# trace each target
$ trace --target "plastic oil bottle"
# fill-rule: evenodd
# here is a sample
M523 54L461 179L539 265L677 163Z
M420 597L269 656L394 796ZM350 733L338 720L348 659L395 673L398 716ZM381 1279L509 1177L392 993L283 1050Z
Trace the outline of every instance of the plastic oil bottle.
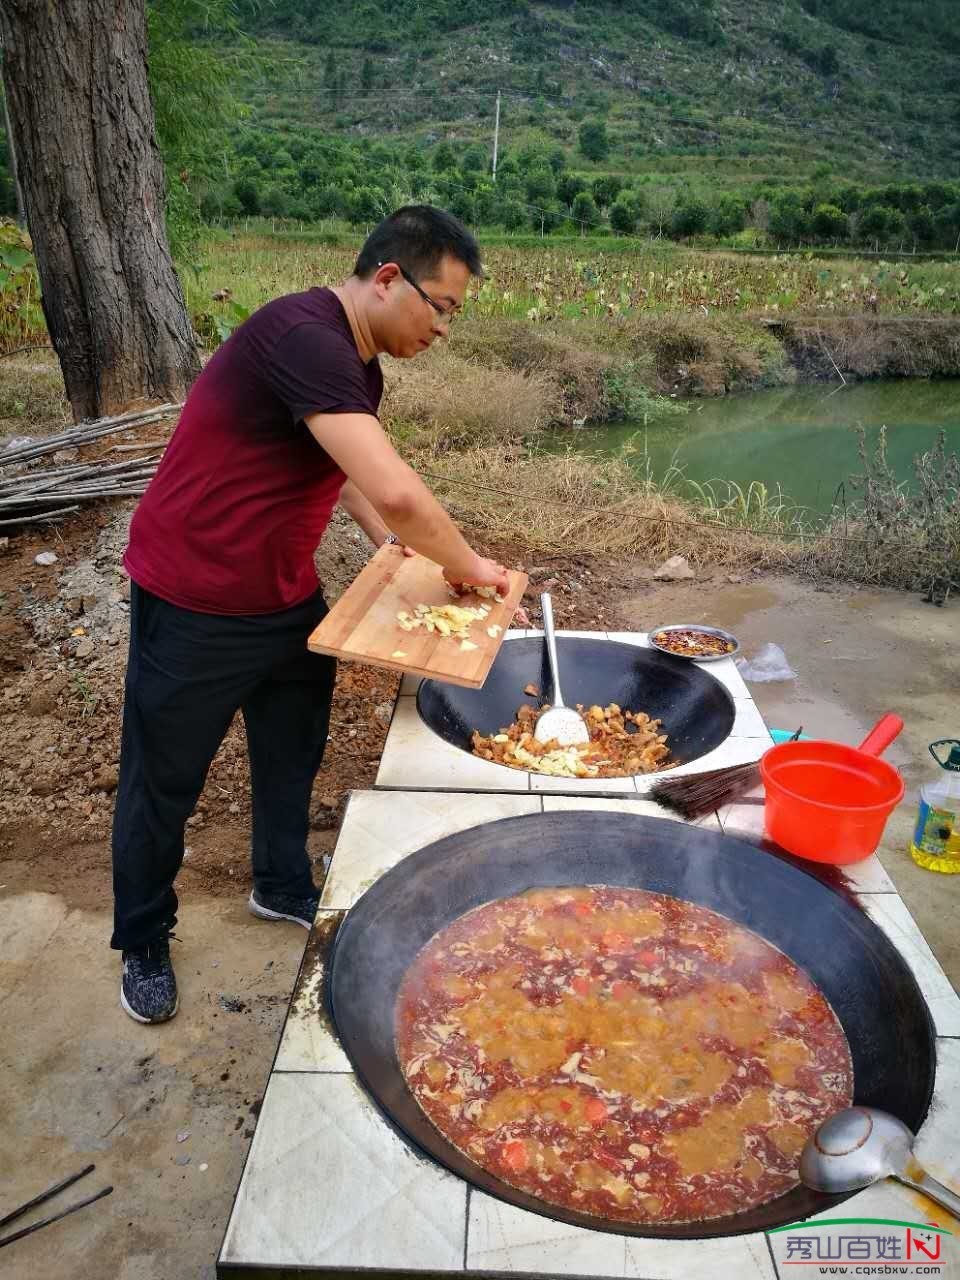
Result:
M930 744L929 750L941 770L937 777L921 787L918 821L910 851L914 861L923 868L945 873L960 873L960 740L944 739ZM950 748L945 760L938 752L937 748Z

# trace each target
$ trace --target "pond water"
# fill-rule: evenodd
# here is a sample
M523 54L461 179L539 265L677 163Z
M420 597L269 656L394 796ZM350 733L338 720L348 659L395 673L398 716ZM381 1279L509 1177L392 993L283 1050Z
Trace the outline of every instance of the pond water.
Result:
M960 380L903 380L852 384L838 390L820 385L774 389L694 402L688 414L647 423L623 422L563 434L563 444L579 451L620 454L642 469L649 465L655 477L660 480L675 462L688 479L702 484L716 479L735 481L744 489L753 481L761 481L773 493L778 486L793 503L810 509L811 516L829 511L841 482L862 471L855 427L862 424L872 454L882 425L887 427L887 460L897 477L913 485L913 456L934 446L941 428L946 431L948 449L960 453ZM847 483L847 500L856 499Z

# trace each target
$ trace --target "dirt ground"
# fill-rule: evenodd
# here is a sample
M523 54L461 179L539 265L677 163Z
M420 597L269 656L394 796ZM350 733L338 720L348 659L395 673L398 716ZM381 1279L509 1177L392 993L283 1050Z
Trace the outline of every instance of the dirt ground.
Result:
M0 549L0 992L5 1033L0 1042L0 1113L5 1121L0 1153L0 1216L91 1161L96 1171L54 1201L50 1212L112 1183L113 1194L76 1215L0 1252L0 1277L32 1274L51 1280L82 1275L104 1280L190 1280L211 1276L307 935L297 925L261 923L249 915L249 785L242 730L234 724L216 758L188 829L186 859L178 881L181 909L173 955L181 992L181 1010L174 1022L159 1028L137 1026L118 1008L119 956L107 948L112 923L109 836L115 786L130 594L120 566L132 502L87 510L54 529L12 533ZM326 758L314 792L308 845L320 883L349 789L372 786L398 682L392 673L342 664L338 679ZM623 621L607 601L616 585L598 565L565 557L535 565L537 581L555 592L560 625L601 629ZM370 546L348 520L336 519L317 558L328 599L336 598L366 560ZM56 551L57 564L38 567L34 557L43 550ZM516 547L489 547L508 563L518 563Z
M193 1280L210 1278L305 941L298 926L255 921L244 908L249 886L249 790L242 734L234 727L220 751L188 831L188 852L179 883L183 910L173 953L182 992L182 1009L173 1023L155 1029L134 1024L118 1007L119 958L106 947L110 931L109 830L116 770L128 606L119 563L132 504L89 510L50 531L16 532L0 551L0 998L5 1033L0 1041L0 1110L5 1122L0 1158L0 1215L91 1160L97 1170L54 1202L59 1206L112 1183L112 1196L0 1253L0 1276L93 1277L103 1280ZM929 775L926 743L960 731L960 679L950 645L958 608L932 609L909 597L750 575L734 584L726 571L700 573L694 583L652 583L639 565L604 566L588 558L542 557L526 563L536 590L550 586L561 627L643 630L657 623L706 619L735 627L749 656L767 639L781 644L798 678L752 689L769 723L857 742L887 707L901 712L908 726L889 754L908 779L907 799L889 827L880 856L955 984L960 983L960 946L955 927L960 880L915 869L906 852L917 784ZM327 759L315 788L309 844L320 881L349 789L372 785L397 681L390 674L344 665L338 683ZM320 572L333 599L362 565L370 549L347 522L337 522L319 554ZM518 547L488 547L511 565L524 562ZM45 548L57 552L56 565L39 567L33 558Z
M886 710L897 712L905 721L904 731L884 754L902 773L906 786L904 799L888 823L878 855L954 986L960 989L960 938L956 925L960 903L960 876L945 876L918 868L907 852L916 819L918 787L938 772L926 749L934 739L960 736L960 664L957 660L958 607L935 608L903 593L748 574L747 581L731 583L726 573L716 573L710 581L646 584L623 597L620 607L637 630L671 621L709 621L735 631L749 659L768 641L780 645L797 679L749 685L766 724L857 745Z

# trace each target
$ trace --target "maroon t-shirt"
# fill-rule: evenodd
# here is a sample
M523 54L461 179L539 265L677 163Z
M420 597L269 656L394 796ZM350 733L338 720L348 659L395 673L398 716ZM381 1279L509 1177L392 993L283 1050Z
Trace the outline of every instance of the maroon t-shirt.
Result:
M362 362L341 302L329 288L316 288L269 302L239 327L212 357L192 387L177 426L158 469L134 514L123 564L135 583L169 602L196 611L220 614L264 614L297 605L319 586L312 557L338 499L345 475L310 433L302 419L313 412L378 414L383 382L378 360Z

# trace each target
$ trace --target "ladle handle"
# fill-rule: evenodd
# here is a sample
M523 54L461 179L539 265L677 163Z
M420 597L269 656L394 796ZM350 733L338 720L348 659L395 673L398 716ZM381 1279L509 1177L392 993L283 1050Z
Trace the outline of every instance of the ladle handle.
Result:
M904 721L894 713L885 713L859 746L859 751L872 756L880 756L901 732L904 726Z
M923 1170L918 1177L914 1178L903 1175L897 1175L900 1181L922 1192L955 1217L960 1221L960 1196Z
M547 593L542 593L540 597L546 645L551 674L552 686L552 705L556 707L564 706L559 680L558 663L551 596Z

